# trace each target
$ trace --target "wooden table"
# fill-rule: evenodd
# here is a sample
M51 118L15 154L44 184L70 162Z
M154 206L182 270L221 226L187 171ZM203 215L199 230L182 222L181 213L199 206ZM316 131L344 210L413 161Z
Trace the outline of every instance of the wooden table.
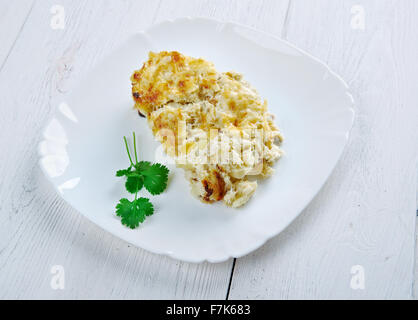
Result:
M418 131L418 0L271 0L201 1L181 0L141 1L127 0L121 1L19 0L0 2L0 177L0 298L75 298L154 299L158 298L201 299L377 298L412 298L418 294L414 281L418 274L414 254L416 238ZM356 101L356 118L349 144L332 176L311 204L287 230L249 256L219 264L190 264L155 255L131 246L95 226L61 200L40 172L36 147L41 138L41 131L58 106L88 70L133 33L146 28L156 22L182 16L203 16L242 23L284 38L326 62L349 83ZM51 267L61 265L65 271L65 288L56 290L51 287ZM65 11L65 25L62 29L57 15L63 7ZM364 278L364 288L355 281Z

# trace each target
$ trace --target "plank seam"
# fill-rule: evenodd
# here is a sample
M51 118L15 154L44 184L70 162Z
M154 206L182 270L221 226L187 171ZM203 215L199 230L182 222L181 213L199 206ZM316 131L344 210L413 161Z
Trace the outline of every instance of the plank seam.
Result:
M289 0L288 5L286 11L285 17L281 34L281 38L286 39L287 35L287 32L289 21L290 12L292 4L292 0Z
M416 276L415 272L417 263L416 258L417 260L416 250L417 252L417 233L418 229L417 226L418 220L416 219L415 225L414 240L413 263L412 276L411 295L412 299L417 299L417 297L415 295L415 285L416 287L415 280L416 280L415 276ZM418 215L418 208L416 211L416 218Z
M229 300L230 291L233 278L234 271L236 263L237 258L234 258L233 263L231 270L229 282L226 296L226 300Z
M1 73L10 55L14 48L17 41L20 36L27 21L31 13L36 2L36 0L34 0L32 3L32 4L19 31L16 36L15 40L14 40L12 45L9 50L3 62L0 67L0 73Z
M155 24L156 20L158 16L158 14L160 10L162 0L159 0L157 7L155 11L155 13L152 20L152 24Z
M417 258L416 252L417 248L417 218L415 223L414 242L414 249L412 255L413 253L413 262L412 275L411 294L412 299L416 299L415 294L415 270L417 262L416 260ZM418 209L416 213L418 214Z

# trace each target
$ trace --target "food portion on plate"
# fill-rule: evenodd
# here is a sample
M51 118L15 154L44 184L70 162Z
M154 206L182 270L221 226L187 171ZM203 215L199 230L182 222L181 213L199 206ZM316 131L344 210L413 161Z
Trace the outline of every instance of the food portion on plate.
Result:
M244 80L242 75L234 72L218 72L212 63L200 58L192 58L175 51L169 52L164 51L159 53L150 52L149 57L140 70L134 72L131 78L133 96L136 108L140 114L146 117L154 135L162 144L166 153L175 159L177 166L183 168L191 186L191 192L206 204L221 201L231 207L240 207L249 201L257 187L257 178L266 178L274 173L273 164L283 155L279 146L283 139L279 130L274 123L274 116L267 111L267 103L248 82Z

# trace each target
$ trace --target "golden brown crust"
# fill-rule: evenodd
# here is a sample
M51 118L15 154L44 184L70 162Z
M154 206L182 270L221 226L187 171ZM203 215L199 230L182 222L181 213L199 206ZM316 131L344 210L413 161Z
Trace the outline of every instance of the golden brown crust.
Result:
M132 75L132 93L137 110L146 116L155 136L163 145L167 154L176 158L177 165L184 168L192 188L192 193L198 196L202 201L210 203L221 200L229 206L236 207L245 204L254 193L257 186L257 181L249 181L247 177L255 174L265 177L273 172L272 166L282 153L274 141L281 137L272 117L267 111L267 103L262 100L254 88L242 79L242 75L232 72L221 73L216 71L213 64L204 60L185 56L175 51L170 52L164 51L159 53L150 53L148 61ZM208 162L201 164L197 161L193 162L193 154L208 153L207 136L213 129L217 132L216 141L221 141L225 138L236 139L239 135L246 143L242 145L243 152L238 154L238 162L222 163L221 167L218 163ZM251 132L260 129L266 134L252 144L254 136ZM232 144L226 143L226 153L232 152ZM243 158L244 146L247 153L247 160ZM171 140L166 137L166 132L171 132ZM184 163L185 155L187 159Z
M206 202L208 202L221 201L224 197L226 193L226 185L224 180L222 176L218 171L214 169L209 176L202 180L203 188L204 186L205 193L202 198Z
M131 77L132 87L132 93L135 103L135 107L145 114L147 114L169 101L180 102L188 101L193 94L197 97L202 90L216 84L216 71L211 63L206 62L202 59L195 59L184 56L178 52L174 51L170 52L164 51L157 54L150 52L148 61L146 61L140 70L135 71Z

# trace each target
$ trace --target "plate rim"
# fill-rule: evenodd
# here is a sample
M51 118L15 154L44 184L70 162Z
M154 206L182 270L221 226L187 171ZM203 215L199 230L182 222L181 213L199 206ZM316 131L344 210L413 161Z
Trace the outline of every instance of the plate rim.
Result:
M233 21L223 21L213 18L197 16L195 17L186 16L173 19L166 19L151 25L146 29L131 33L121 45L138 34L148 36L147 33L156 28L166 24L176 23L184 21L195 22L205 22L214 23L222 27L229 25L236 26L240 28L264 35L295 50L304 56L309 58L338 80L345 87L345 93L349 99L349 105L343 107L351 113L350 123L346 132L343 145L337 156L337 159L320 185L316 192L313 193L299 211L285 223L281 227L279 230L267 234L261 239L254 241L254 245L248 247L239 254L228 253L226 257L222 257L218 259L214 259L207 257L200 259L193 259L174 252L148 248L144 246L133 243L121 236L116 232L107 229L98 221L92 217L84 214L72 204L66 200L64 196L58 189L53 181L51 176L47 173L41 161L44 156L41 152L40 147L44 139L43 137L38 144L38 154L39 158L38 163L44 175L51 184L57 195L75 210L90 221L103 230L134 246L155 254L166 256L170 258L191 263L201 263L205 262L214 263L219 263L224 262L232 258L240 258L247 255L263 246L266 242L278 235L290 226L301 214L309 205L322 189L331 176L340 160L342 155L348 144L355 118L355 100L346 81L326 63L309 53L288 41L268 32L264 31ZM52 114L52 118L47 121L41 132L41 136L44 137L45 132L49 124L56 114L57 107ZM107 53L101 61L105 60L118 49L116 48ZM89 69L84 75L88 74ZM260 44L255 43L256 45L261 46Z

